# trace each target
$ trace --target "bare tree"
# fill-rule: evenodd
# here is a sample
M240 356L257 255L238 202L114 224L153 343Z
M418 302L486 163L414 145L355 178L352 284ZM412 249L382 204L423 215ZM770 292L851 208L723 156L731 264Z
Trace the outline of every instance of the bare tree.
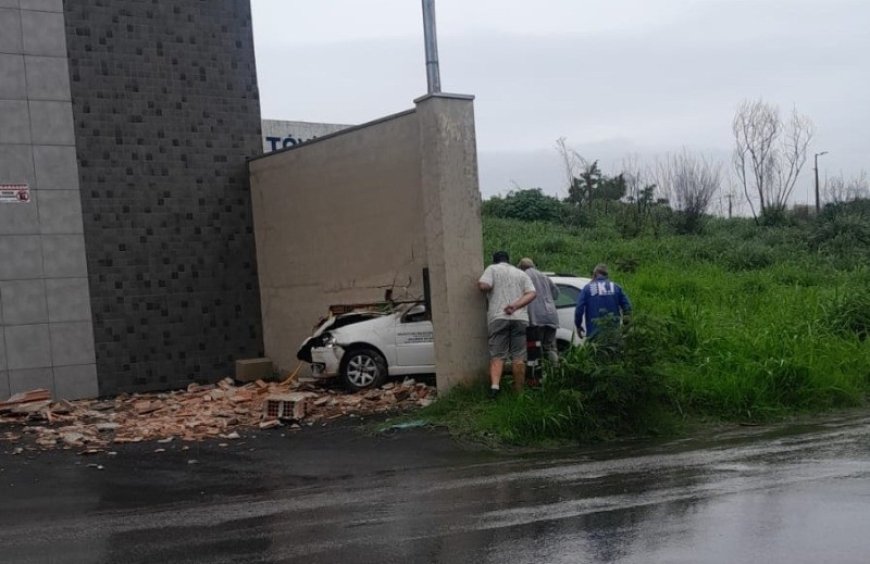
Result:
M630 202L637 202L643 189L648 186L648 172L642 164L639 155L635 154L628 154L623 158L621 168L626 186L626 200Z
M680 212L686 221L686 227L691 230L697 227L698 222L707 211L722 182L722 163L698 154L689 153L685 148L681 153L672 155L668 154L662 159L656 159L655 177L662 193L666 195L673 209Z
M570 196L570 190L575 184L575 180L586 166L587 163L579 153L567 145L567 141L565 137L560 137L556 142L556 147L562 159L563 163L566 180L566 191Z
M870 179L867 172L863 170L853 177L848 179L841 174L831 178L825 183L825 191L826 200L833 203L843 203L860 199L870 198Z
M779 212L785 209L807 157L807 149L814 132L813 123L806 117L793 110L787 123L783 123L778 108L761 100L747 101L742 103L738 109L732 124L735 143L733 165L753 215L758 217L752 198L758 197L761 213Z

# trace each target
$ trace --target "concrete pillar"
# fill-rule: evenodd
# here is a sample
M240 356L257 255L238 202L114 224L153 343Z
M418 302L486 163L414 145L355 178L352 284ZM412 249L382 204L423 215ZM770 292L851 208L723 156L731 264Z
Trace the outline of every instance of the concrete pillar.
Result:
M480 214L481 200L478 183L478 170L472 96L438 93L415 99L420 135L422 200L427 253L430 275L432 314L435 336L435 356L438 392L443 393L456 384L486 379L488 361L485 299L475 285L483 269L482 227Z

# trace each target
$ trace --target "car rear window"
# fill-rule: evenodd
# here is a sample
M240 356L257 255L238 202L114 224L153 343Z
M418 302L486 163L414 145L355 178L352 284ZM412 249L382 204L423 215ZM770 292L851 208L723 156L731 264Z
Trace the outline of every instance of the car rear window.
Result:
M558 309L570 307L575 307L579 296L580 290L572 286L557 284L560 292L559 297L556 299L555 304Z

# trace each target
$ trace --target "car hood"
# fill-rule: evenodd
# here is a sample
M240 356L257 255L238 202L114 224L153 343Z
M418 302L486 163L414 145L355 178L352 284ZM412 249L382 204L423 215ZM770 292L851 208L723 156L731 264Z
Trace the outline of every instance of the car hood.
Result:
M359 331L366 332L381 325L390 325L397 313L385 313L362 311L344 314L337 316L331 316L321 322L315 329L312 335L304 341L297 352L297 359L307 362L312 362L311 349L323 345L323 338L326 333L332 334L339 342Z

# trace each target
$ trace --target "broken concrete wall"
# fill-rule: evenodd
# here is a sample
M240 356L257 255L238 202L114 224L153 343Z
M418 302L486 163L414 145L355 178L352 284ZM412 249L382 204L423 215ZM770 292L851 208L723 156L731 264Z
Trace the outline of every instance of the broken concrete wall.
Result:
M296 367L295 351L330 304L377 300L392 286L395 298L422 297L422 268L430 268L437 379L440 392L462 381L485 377L487 365L485 303L475 284L483 268L479 192L472 97L442 94L419 98L415 109L253 160L250 167L266 352L284 372Z
M296 367L296 350L331 304L381 300L386 288L394 288L394 298L422 297L422 270L427 263L423 223L418 121L412 110L250 162L255 231L261 290L265 350L283 372Z

